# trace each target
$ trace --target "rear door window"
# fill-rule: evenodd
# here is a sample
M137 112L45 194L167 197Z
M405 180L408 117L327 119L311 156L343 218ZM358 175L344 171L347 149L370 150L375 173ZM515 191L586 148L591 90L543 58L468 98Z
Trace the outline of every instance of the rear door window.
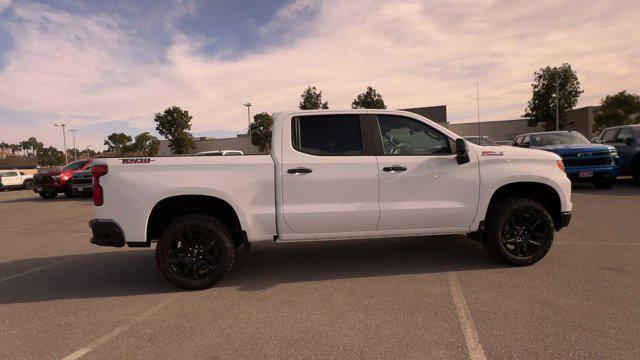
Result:
M333 115L303 116L297 117L292 119L292 140L294 149L307 154L321 156L346 156L363 155L363 140L361 126L360 116L356 114L348 115Z

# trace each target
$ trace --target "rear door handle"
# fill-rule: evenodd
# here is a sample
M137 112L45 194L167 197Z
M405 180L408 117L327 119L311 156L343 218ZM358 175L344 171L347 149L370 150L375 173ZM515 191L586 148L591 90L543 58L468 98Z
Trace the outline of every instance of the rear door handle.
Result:
M312 169L303 167L297 167L299 168L288 169L287 172L291 174L310 173L312 172Z
M398 165L394 165L392 166L383 168L383 171L388 172L395 172L406 171L407 169L406 167Z

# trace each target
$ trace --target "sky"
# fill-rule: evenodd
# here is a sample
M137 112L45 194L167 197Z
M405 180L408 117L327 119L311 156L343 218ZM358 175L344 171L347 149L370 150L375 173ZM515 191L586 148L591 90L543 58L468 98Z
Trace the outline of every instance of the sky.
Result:
M348 0L343 1L277 0L194 1L190 0L86 1L75 0L39 1L0 0L0 141L15 143L34 136L46 144L62 148L62 131L53 124L65 122L69 129L78 129L76 147L103 150L103 140L114 131L133 135L147 130L155 134L154 114L174 104L191 112L194 135L223 137L247 130L247 113L243 103L252 102L252 112L276 112L297 108L301 93L309 84L319 88L331 109L349 109L351 101L369 85L376 87L390 109L446 104L450 122L476 121L476 87L479 83L481 121L519 118L530 97L533 72L540 67L570 63L578 75L584 91L577 106L598 105L603 96L623 90L640 94L640 4L636 1L504 1L482 0L404 1Z

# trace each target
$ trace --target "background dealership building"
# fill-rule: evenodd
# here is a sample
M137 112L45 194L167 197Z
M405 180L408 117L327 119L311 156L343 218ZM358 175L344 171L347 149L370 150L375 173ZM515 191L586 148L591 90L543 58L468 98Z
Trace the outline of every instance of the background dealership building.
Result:
M472 136L480 134L492 137L495 141L512 141L517 135L529 132L544 131L543 126L529 127L526 119L521 118L505 120L473 122L466 122L462 123L456 122L451 123L447 121L446 105L403 109L426 117L446 127L462 136ZM250 144L248 134L239 134L235 137L230 138L198 137L194 138L195 147L193 153L216 150L240 150L247 154L259 152L257 147ZM588 106L568 111L567 116L567 125L565 129L579 132L589 139L595 136L594 127L594 118L600 106ZM167 140L161 140L158 156L167 156L172 154Z

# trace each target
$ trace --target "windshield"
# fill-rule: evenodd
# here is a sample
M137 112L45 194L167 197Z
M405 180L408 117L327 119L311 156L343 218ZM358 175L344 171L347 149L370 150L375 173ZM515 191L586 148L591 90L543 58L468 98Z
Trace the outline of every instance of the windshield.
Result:
M86 161L80 161L76 162L74 162L67 164L64 168L63 166L62 170L77 170L82 168L86 163Z
M560 145L585 144L590 144L590 141L580 134L575 132L561 132L557 133L531 134L531 145L541 147L541 146Z

